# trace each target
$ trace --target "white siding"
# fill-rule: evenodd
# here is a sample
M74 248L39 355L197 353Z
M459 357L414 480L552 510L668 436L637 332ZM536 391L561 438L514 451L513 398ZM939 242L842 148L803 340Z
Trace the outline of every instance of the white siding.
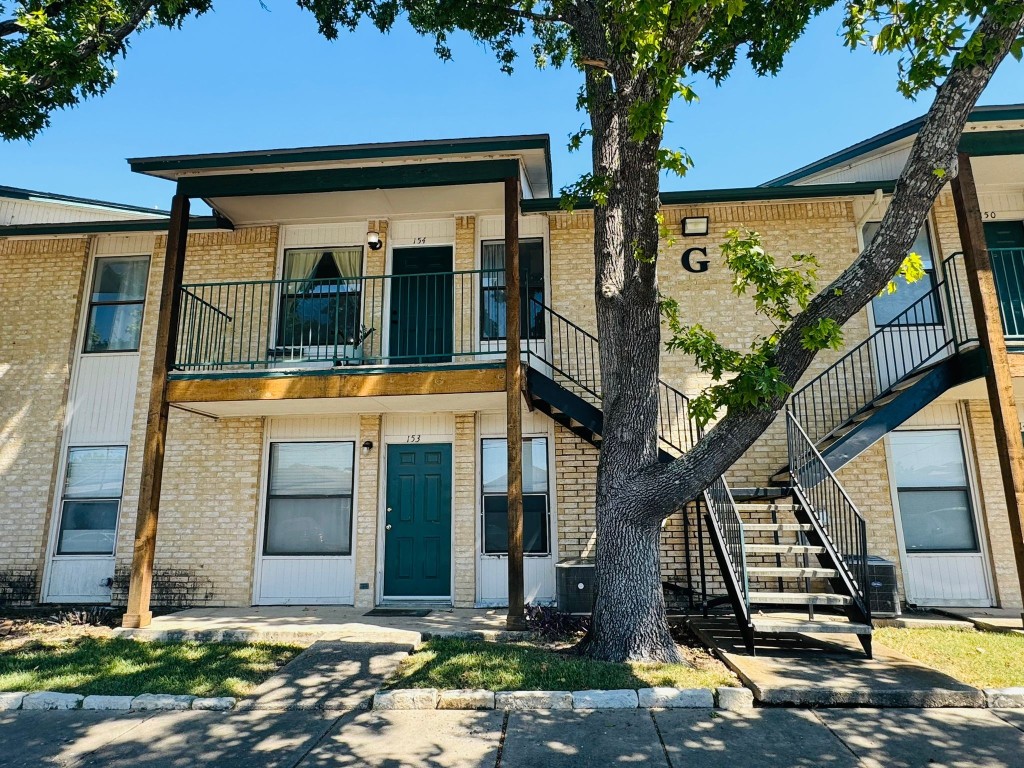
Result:
M444 219L395 221L391 223L388 238L391 246L396 247L419 244L433 245L438 244L453 244L455 237L455 221L453 217Z
M139 365L139 355L128 353L82 355L79 359L76 379L69 402L70 434L69 445L127 445L130 438Z
M261 604L352 604L354 597L354 574L353 557L266 557L262 557L260 589L257 602Z
M364 246L368 227L366 221L357 222L307 225L282 226L280 234L281 246L287 248L329 246Z
M111 221L150 218L148 217L165 218L165 216L157 213L150 214L132 211L121 211L89 206L8 198L0 196L0 226L19 224L49 224L94 221Z

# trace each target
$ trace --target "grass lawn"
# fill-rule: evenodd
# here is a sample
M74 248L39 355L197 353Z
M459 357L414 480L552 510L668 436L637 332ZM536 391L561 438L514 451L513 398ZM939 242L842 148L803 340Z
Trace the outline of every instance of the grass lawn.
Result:
M658 686L689 688L713 688L738 684L726 668L706 652L691 648L682 648L690 664L620 664L592 661L564 651L555 651L523 644L495 643L453 638L437 638L427 642L406 660L387 684L392 688L435 687L441 689L480 688L499 691L510 690L553 690L630 689Z
M876 629L874 635L875 641L939 670L967 684L981 688L999 688L1024 686L1024 635L1013 633L988 632L973 629L905 628L886 627Z
M36 624L0 639L0 691L25 691L48 690L83 694L135 695L145 693L190 694L200 696L243 696L302 650L300 646L277 644L192 643L149 643L111 636L108 630L93 628L54 628Z

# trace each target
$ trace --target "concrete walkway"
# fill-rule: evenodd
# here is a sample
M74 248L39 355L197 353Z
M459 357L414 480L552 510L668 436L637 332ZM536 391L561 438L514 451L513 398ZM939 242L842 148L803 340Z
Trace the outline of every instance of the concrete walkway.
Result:
M826 638L793 634L758 638L755 657L748 654L732 618L691 619L690 625L704 643L714 648L720 657L754 693L755 699L766 704L800 706L958 707L982 707L986 704L983 692L875 642L873 659L867 659L857 639L847 635L830 635Z
M949 616L969 622L979 629L989 631L1015 632L1024 634L1024 622L1021 609L991 608L954 608L941 608L941 612Z
M346 712L253 710L222 713L192 711L122 715L83 711L0 713L0 768L47 766L105 766L109 768L214 766L222 768L361 766L385 768L553 768L595 766L649 766L653 768L844 767L873 768L1020 768L1024 751L1024 710L830 710L760 709L744 714L708 710L555 712L464 712L458 711Z
M369 609L344 606L256 606L248 608L202 608L190 609L154 618L150 626L144 629L118 629L116 634L146 640L201 641L228 640L250 642L285 642L308 643L318 640L365 639L370 635L382 638L390 630L419 633L424 636L460 634L476 634L482 637L495 637L504 634L506 615L503 609L460 609L444 608L432 609L426 617L365 616Z

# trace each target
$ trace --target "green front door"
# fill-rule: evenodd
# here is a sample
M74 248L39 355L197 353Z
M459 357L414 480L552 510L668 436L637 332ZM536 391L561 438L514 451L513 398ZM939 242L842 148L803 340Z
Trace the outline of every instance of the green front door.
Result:
M437 363L450 361L453 349L453 255L451 246L395 248L392 255L392 272L390 298L390 355L393 363Z
M987 247L990 249L990 257L994 279L999 297L1002 320L1006 337L1019 342L1024 336L1024 223L1017 221L1003 221L999 222L985 222L984 228Z
M422 597L449 598L451 591L452 444L388 445L385 529L384 598Z

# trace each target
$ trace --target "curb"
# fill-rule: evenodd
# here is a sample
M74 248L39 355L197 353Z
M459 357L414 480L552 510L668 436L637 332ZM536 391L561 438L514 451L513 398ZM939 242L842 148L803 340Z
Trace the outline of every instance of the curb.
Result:
M65 710L119 711L123 712L200 710L209 711L228 711L236 708L237 700L232 697L199 697L188 695L156 694L142 694L137 696L83 695L46 691L32 692L0 692L0 711L31 710L44 711Z
M731 711L748 711L754 707L753 693L746 688L723 687L713 691L709 689L681 689L661 687L639 689L564 691L492 691L481 689L438 690L433 688L379 690L373 697L372 709L380 711L445 709L480 710L579 710L584 711L602 709L709 709L716 708Z

